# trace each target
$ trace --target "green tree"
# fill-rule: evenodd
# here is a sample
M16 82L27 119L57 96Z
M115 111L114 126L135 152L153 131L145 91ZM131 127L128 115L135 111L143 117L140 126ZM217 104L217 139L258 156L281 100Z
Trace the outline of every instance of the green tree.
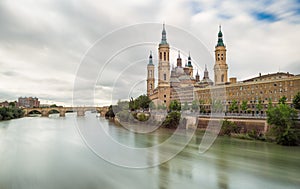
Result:
M273 106L272 100L273 99L269 98L268 106L268 110L272 108Z
M177 128L179 124L181 115L180 112L176 111L171 111L173 112L168 113L168 115L167 115L165 120L163 121L162 126L168 128Z
M204 105L204 100L200 99L202 100L199 100L200 113L205 113L206 111Z
M190 109L189 106L187 102L184 102L183 107L182 105L182 110L185 111Z
M212 103L212 112L222 112L223 110L223 106L221 102L221 100L213 100Z
M194 111L198 111L199 109L199 102L197 100L193 100L192 103L191 109Z
M113 107L114 106L110 105L108 110L105 115L106 118L114 118L115 116L113 109Z
M297 117L297 111L286 104L278 104L277 106L269 108L267 111L267 121L271 126L271 131L270 131L275 137L276 142L279 144L291 146L291 145L295 145L299 144L299 130L297 130L295 121Z
M241 106L241 110L242 108L243 113L247 113L246 112L248 108L247 101L245 100L243 100Z
M149 108L149 103L150 105L151 99L146 95L141 95L136 99L138 107L144 109L144 110Z
M54 108L58 106L56 104L52 104L51 106L50 104L50 108Z
M287 100L287 97L285 96L281 97L279 100L279 104L285 104Z
M293 105L295 109L300 110L300 92L299 92L294 96L293 101Z
M221 131L220 129L219 135L222 136L224 135L231 136L232 133L240 133L241 127L237 126L237 124L231 121L229 121L226 119L225 119L222 124Z
M11 107L15 107L16 106L16 102L9 102L9 106Z
M258 112L259 115L262 109L263 109L263 105L261 99L259 99L257 105L256 103L256 108Z
M170 102L169 109L171 111L180 111L181 109L181 104L176 100L174 100Z
M238 113L238 104L236 100L233 100L230 105L229 107L229 111L232 112L236 113L237 111Z

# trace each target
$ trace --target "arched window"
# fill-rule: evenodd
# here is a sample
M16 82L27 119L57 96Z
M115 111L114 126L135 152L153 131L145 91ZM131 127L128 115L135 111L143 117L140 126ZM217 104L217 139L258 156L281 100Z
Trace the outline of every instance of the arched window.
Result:
M166 52L164 52L164 61L166 61Z
M224 82L224 74L222 74L221 77L221 82Z
M150 89L152 89L152 82L150 85Z
M160 52L160 61L162 58L162 52Z
M166 74L164 74L164 79L166 82Z

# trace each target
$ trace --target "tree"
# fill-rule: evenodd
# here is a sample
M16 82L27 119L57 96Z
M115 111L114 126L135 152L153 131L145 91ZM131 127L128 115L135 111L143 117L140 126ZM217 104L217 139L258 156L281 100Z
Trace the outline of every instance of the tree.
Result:
M199 104L197 100L193 100L192 103L192 107L191 105L192 110L196 111L199 110Z
M244 114L246 112L248 108L247 101L245 100L243 100L241 106L241 108Z
M200 99L202 100L199 100L200 113L205 113L206 111L204 105L204 100Z
M258 101L258 105L257 103L256 108L258 112L259 115L261 113L259 112L263 109L263 105L261 99L259 99Z
M50 108L54 108L58 106L56 104L52 104L51 106L50 104Z
M273 99L269 98L268 106L268 110L272 108L273 107L272 100Z
M144 110L149 108L149 105L151 101L149 97L146 95L141 95L136 99L138 107L144 109Z
M11 107L15 107L16 106L16 102L9 102L9 106Z
M213 100L212 103L212 112L222 112L223 110L223 106L221 102L221 100Z
M179 124L181 115L180 112L176 111L175 111L168 113L168 114L165 120L163 121L162 126L168 128L177 128Z
M180 111L181 109L181 104L176 100L174 100L170 102L169 109L171 111Z
M232 112L236 112L234 113L238 112L238 105L236 100L233 100L229 107L229 111Z
M105 117L108 118L114 118L115 116L112 105L110 105L108 111L107 113L106 111Z
M271 132L275 137L276 142L279 144L286 145L290 146L299 144L300 134L296 127L296 123L295 121L297 117L297 111L286 104L281 103L274 107L269 108L267 111L267 121L271 126Z
M293 105L295 109L300 110L300 92L299 92L294 96L293 101Z
M222 124L221 131L220 129L219 135L221 136L228 135L226 136L231 136L232 133L240 133L241 127L237 126L237 124L231 121L229 121L226 119L225 119Z
M287 100L287 97L285 96L281 97L279 100L279 104L285 104Z
M182 109L184 111L189 110L189 106L187 102L184 102Z

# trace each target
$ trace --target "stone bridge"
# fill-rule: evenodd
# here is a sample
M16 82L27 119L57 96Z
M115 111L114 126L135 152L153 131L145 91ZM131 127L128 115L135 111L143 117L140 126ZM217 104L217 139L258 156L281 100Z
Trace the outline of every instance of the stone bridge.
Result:
M61 117L64 117L67 112L77 112L77 116L84 116L86 111L97 111L103 117L108 110L108 107L45 107L43 108L24 108L23 110L25 114L25 116L28 116L31 112L35 111L39 111L37 112L41 113L42 117L48 117L51 111L57 111Z

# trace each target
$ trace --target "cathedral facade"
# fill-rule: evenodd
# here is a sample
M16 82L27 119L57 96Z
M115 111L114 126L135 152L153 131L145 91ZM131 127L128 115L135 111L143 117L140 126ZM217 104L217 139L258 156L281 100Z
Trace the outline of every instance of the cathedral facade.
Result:
M238 107L238 112L242 112L240 107L243 101L247 101L247 110L253 114L265 114L269 102L278 103L279 99L284 96L287 98L287 103L291 104L294 96L300 91L300 75L295 75L281 72L264 75L261 74L257 77L242 81L237 82L236 77L228 78L228 65L226 59L226 47L223 41L223 34L220 26L219 30L217 44L215 48L214 82L209 78L209 73L205 64L204 78L200 79L198 72L194 75L194 68L192 62L191 55L189 54L186 65L182 65L182 59L179 51L178 54L176 67L170 67L170 47L168 43L165 26L163 24L162 37L158 47L158 70L157 86L155 86L155 67L153 60L152 53L150 53L149 60L147 67L147 96L157 105L165 105L167 108L172 100L178 100L181 104L185 103L192 104L192 101L202 102L208 113L212 109L212 96L218 96L214 92L221 88L224 91L221 103L223 104L225 113L229 111L229 107L234 100ZM264 108L256 109L259 102Z

